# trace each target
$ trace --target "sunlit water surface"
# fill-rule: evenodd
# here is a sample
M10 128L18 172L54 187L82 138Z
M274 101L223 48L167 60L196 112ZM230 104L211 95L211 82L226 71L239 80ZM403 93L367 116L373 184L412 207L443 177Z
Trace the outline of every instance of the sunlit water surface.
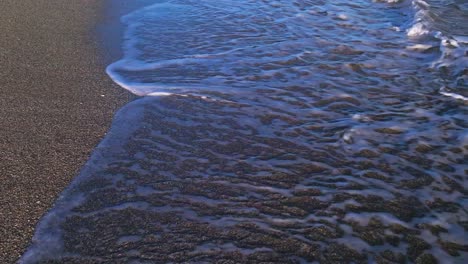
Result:
M107 136L79 175L40 223L32 245L22 259L23 263L47 262L94 263L216 262L229 263L251 262L298 263L368 263L464 263L468 258L468 78L467 74L468 8L466 1L409 1L331 0L327 1L215 0L162 0L122 17L126 30L123 48L125 57L107 67L108 74L124 88L144 97L129 104L119 111Z

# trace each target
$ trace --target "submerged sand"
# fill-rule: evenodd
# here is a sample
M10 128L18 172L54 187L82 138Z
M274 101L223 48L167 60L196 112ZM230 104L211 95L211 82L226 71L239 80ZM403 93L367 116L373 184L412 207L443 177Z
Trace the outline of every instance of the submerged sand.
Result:
M115 111L129 100L129 95L110 80L104 72L105 66L99 56L98 45L91 31L99 18L102 1L84 0L76 1L54 0L1 0L0 5L0 82L0 233L0 263L13 263L25 250L33 234L34 228L40 218L52 205L61 191L67 186L85 162L95 146L105 135Z

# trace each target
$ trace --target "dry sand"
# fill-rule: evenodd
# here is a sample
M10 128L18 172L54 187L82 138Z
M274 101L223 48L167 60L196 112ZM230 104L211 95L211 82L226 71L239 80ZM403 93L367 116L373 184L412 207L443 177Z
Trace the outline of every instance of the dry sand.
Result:
M100 58L96 39L92 33L93 28L98 20L102 3L96 0L1 0L0 6L0 183L0 263L14 263L26 248L33 234L34 228L41 216L50 208L60 192L64 189L86 161L94 147L105 135L115 111L130 99L129 94L114 84L106 75L104 71L105 66Z

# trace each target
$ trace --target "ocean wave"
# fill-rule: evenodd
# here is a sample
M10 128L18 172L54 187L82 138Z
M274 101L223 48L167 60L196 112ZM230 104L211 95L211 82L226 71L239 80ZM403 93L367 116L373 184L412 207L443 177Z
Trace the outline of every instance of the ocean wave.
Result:
M466 160L468 147L466 98L459 91L463 86L465 57L460 55L466 42L461 28L446 31L437 5L430 1L277 1L167 0L144 8L122 17L127 29L123 46L125 57L109 66L106 71L120 86L144 97L127 104L116 116L111 129L80 174L38 226L32 245L20 263L51 262L218 262L233 260L240 262L306 263L316 261L325 263L414 262L444 262L461 263L468 257L466 241L468 219L466 189L468 182Z

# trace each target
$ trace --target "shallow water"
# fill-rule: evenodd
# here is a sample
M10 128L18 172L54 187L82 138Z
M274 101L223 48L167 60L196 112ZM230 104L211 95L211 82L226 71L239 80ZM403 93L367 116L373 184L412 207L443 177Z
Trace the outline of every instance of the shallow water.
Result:
M24 264L45 261L150 263L159 262L213 262L227 260L242 262L402 263L408 262L429 263L462 263L468 258L468 178L467 27L468 5L463 1L298 1L244 0L240 1L204 0L158 1L121 18L127 30L123 47L125 57L107 67L108 74L124 88L144 97L129 104L119 111L109 132L81 173L39 225L32 246L22 258Z

